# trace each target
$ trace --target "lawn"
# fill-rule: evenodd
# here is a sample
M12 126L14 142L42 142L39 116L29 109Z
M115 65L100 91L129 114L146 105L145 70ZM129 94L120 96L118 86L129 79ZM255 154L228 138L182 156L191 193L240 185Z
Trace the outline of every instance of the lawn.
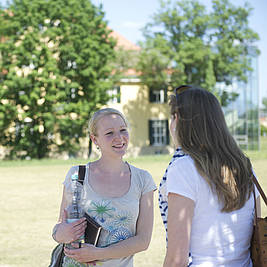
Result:
M55 244L51 237L51 230L57 219L62 190L62 182L69 167L78 163L85 163L85 161L73 160L64 161L58 160L44 160L40 161L21 162L17 161L13 162L0 162L0 180L1 184L0 191L1 219L0 230L0 267L47 267L50 259L50 253ZM155 194L155 220L153 234L151 244L147 251L136 255L135 262L135 267L161 267L165 251L165 234L157 205L157 191ZM168 163L170 156L147 156L127 160L132 164L138 167L146 169L151 173L155 181L158 185ZM262 141L262 150L259 152L246 152L252 158L253 166L261 183L267 192L267 138ZM263 214L267 215L267 210L264 206Z

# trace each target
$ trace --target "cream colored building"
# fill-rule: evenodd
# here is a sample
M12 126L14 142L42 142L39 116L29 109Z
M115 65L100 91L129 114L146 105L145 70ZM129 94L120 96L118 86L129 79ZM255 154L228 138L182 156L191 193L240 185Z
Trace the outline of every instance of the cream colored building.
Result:
M169 108L168 104L167 93L164 89L160 90L152 90L143 85L134 70L130 70L124 75L128 78L123 78L117 86L112 90L110 90L110 94L114 96L108 104L107 106L115 108L121 111L126 117L130 125L130 142L128 151L130 155L135 156L141 154L163 154L173 152L173 146L170 142L169 127ZM128 50L140 50L140 48L133 44L114 31L112 36L118 40L118 46Z
M152 100L149 96L154 93L149 92L149 89L142 85L137 78L127 79L123 79L116 89L120 92L120 97L116 97L106 106L115 108L121 111L126 117L130 125L130 136L129 153L135 156L141 154L157 154L168 153L173 150L171 145L170 147L169 128L169 106L164 100L163 90L155 93L156 97Z

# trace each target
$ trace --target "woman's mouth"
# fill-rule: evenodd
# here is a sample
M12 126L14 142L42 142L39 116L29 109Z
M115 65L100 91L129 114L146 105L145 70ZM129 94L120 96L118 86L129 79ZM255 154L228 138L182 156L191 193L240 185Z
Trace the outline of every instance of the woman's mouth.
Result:
M124 147L125 146L124 142L123 144L117 144L112 146L112 147L120 149Z

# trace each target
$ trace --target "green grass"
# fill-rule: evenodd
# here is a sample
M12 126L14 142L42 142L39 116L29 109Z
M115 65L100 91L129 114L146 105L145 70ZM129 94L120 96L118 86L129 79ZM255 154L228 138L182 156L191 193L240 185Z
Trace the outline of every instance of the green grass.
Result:
M0 267L47 267L50 259L50 254L52 249L56 244L51 237L51 230L57 219L62 191L62 182L69 167L75 164L86 162L83 160L71 160L67 161L59 160L42 160L40 161L4 161L0 163L0 180L1 184L0 191L1 220L0 227ZM165 250L165 233L157 205L157 191L155 194L155 219L151 245L147 251L140 253L135 256L135 267L157 267L162 266ZM146 169L151 173L157 185L158 185L161 178L170 159L170 156L146 156L135 158L130 158L126 160L138 167ZM262 151L258 152L246 152L252 159L253 166L262 185L267 193L267 139L263 139ZM262 214L267 215L267 210L264 206Z
M255 160L262 160L267 159L267 137L262 137L260 141L260 151L245 151L245 152L249 157L252 161Z

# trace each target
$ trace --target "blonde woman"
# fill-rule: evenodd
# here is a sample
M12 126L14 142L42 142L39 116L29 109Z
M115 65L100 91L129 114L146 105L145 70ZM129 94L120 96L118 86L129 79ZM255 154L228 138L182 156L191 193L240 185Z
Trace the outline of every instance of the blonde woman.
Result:
M253 228L254 206L252 175L252 167L250 161L239 148L227 128L222 110L218 101L213 94L203 89L190 86L179 86L170 100L171 116L170 132L177 149L169 166L161 182L159 190L159 203L162 215L167 232L167 251L163 267L183 267L187 266L196 267L252 267L250 256L250 242ZM257 201L259 206L259 194L256 190Z
M148 248L151 238L153 223L153 192L156 188L155 184L150 174L146 171L135 167L123 160L129 141L128 125L124 116L117 110L108 108L97 111L92 117L89 125L90 137L101 153L101 157L97 160L86 165L86 169L84 185L85 211L92 217L103 227L97 248L92 245L83 244L82 248L74 249L69 249L65 248L66 257L64 259L63 267L76 266L127 267L133 267L133 255ZM70 185L71 175L78 169L78 165L70 169L64 182L64 190L59 219L59 223L55 226L54 239L62 243L70 243L78 239L84 232L86 224L83 218L74 223L66 223L66 216L65 211L67 200L68 190L70 190Z

